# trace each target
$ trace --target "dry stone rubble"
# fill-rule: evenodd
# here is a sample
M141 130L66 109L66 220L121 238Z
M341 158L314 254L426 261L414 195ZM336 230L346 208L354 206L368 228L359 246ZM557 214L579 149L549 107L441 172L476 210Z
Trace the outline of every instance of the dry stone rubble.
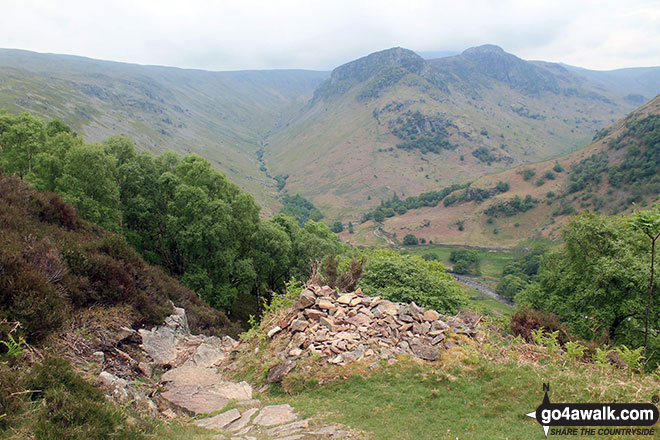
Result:
M399 354L408 354L429 361L438 360L442 351L461 344L460 334L472 339L479 334L479 322L457 316L443 315L434 310L426 310L414 304L396 303L382 298L365 296L359 289L354 292L340 293L327 286L308 286L300 295L288 314L267 332L270 338L286 347L280 354L283 362L271 368L268 375L268 382L280 382L295 366L298 359L315 354L319 355L327 362L340 365L365 359L390 359Z

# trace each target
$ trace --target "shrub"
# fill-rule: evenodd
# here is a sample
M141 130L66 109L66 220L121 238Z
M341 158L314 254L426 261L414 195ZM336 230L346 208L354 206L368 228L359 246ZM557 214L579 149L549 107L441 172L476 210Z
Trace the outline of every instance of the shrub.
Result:
M416 236L412 234L408 234L404 237L403 242L403 244L406 245L417 245L419 244L418 240Z
M532 330L538 330L543 329L544 332L550 332L559 331L558 335L558 339L561 343L565 343L568 339L568 335L558 315L551 313L546 313L536 310L523 307L515 312L511 317L511 328L512 332L515 336L519 335L524 338L527 342L534 342L532 334Z
M71 439L71 440L135 439L145 438L136 427L129 427L124 414L106 401L102 392L80 377L63 359L49 358L39 364L35 365L25 383L27 389L41 391L30 395L33 400L44 400L37 410L37 418L32 429L36 438L50 440Z
M426 308L432 308L444 313L454 313L467 303L466 295L450 275L446 273L442 264L437 261L426 261L419 256L402 255L390 250L374 250L367 261L362 278L358 284L366 294L374 296L379 295L393 301L409 302L413 301Z

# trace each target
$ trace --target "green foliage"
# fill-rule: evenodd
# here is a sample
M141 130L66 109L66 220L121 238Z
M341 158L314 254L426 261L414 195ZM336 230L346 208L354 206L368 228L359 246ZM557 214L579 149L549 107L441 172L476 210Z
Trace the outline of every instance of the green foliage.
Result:
M589 186L593 189L598 188L602 176L608 169L609 163L608 156L604 151L599 154L595 154L574 165L569 172L569 176L570 182L568 192L573 193L583 190Z
M420 150L422 154L429 152L439 154L443 150L451 150L457 147L448 141L449 135L447 127L451 124L439 115L435 117L427 116L418 111L414 112L408 111L398 118L392 132L396 136L405 141L396 145L398 148L410 151L415 150Z
M46 137L46 127L42 120L27 113L22 113L16 116L5 113L0 113L0 168L4 169L7 173L15 174L22 178L31 173L34 164L35 156L43 150Z
M476 250L461 248L450 251L449 262L455 263L452 269L454 273L475 276L481 276L479 255Z
M498 217L502 214L506 216L512 216L519 212L523 213L535 207L538 203L538 199L533 199L531 195L527 195L523 200L518 195L507 201L497 201L483 211L485 214L492 217Z
M342 223L343 222L337 221L330 226L330 230L333 232L338 234L339 233L343 232L344 228L344 227Z
M562 232L564 246L547 254L541 264L538 275L538 283L531 284L516 297L516 301L544 311L557 313L576 335L584 339L599 338L608 338L618 345L624 344L633 347L643 345L644 321L648 283L647 243L643 234L632 232L623 219L607 217L591 213L584 213L575 218ZM660 306L655 302L650 309L650 328L657 327L660 316ZM658 347L657 335L649 339L649 347Z
M496 156L492 154L488 148L482 146L472 151L472 155L480 161L488 164L489 166L493 162L500 160Z
M6 354L12 357L17 358L28 351L24 346L26 343L24 336L19 336L17 341L12 334L7 334L7 340L0 340L0 344L4 345L7 350Z
M509 183L508 182L498 181L497 185L496 186L497 191L501 193L509 191L510 187Z
M424 307L434 309L444 313L454 313L467 303L467 298L464 292L445 270L442 264L437 261L426 261L419 256L403 255L390 250L374 250L371 254L364 269L364 274L358 285L368 295L378 295L394 301L409 302L413 301Z
M636 211L629 220L629 223L632 228L643 233L652 240L660 235L660 204L657 204L653 209L642 211Z
M643 356L642 351L645 347L639 347L636 349L630 349L625 344L620 347L616 347L616 351L626 365L627 366L628 376L631 377L633 372L637 370L641 369Z
M60 123L54 122L46 126L39 118L25 114L13 116L2 113L0 117L0 166L26 179L38 189L56 191L66 201L74 204L82 217L115 232L121 232L129 243L148 261L162 266L209 303L220 309L242 314L241 306L260 302L239 300L239 294L248 294L254 299L284 287L284 281L292 276L305 279L311 261L346 250L326 226L315 223L323 217L312 204L300 196L284 195L282 213L294 216L299 223L296 227L283 220L271 222L259 220L259 209L251 195L242 192L221 173L213 169L207 160L193 154L182 158L170 152L155 156L137 153L131 140L121 137L111 137L102 145L86 143ZM109 256L94 255L90 261L84 262L87 250L73 247L62 254L81 280L70 296L78 306L94 301L120 301L130 292L117 293L116 286L134 286L130 271L125 271ZM29 271L15 289L34 291L29 298L35 302L25 310L43 307L43 329L57 327L60 297L54 293L56 287L31 280ZM48 200L37 197L41 219L73 229L77 226L78 216L59 197ZM100 287L90 296L87 284L97 282ZM119 282L101 282L109 276L115 277ZM288 176L277 176L278 184L283 184Z
M416 236L412 234L407 234L403 239L403 244L406 245L417 245L420 243L419 242Z
M277 187L278 191L282 191L286 184L286 180L288 179L289 175L285 175L279 174L274 177L277 183Z
M553 165L553 169L556 173L560 173L564 171L564 169L561 164L560 164L557 162L556 161L554 167Z
M566 353L572 363L576 363L580 359L583 357L587 347L581 344L577 341L570 341L565 344Z
M323 216L317 208L310 202L299 194L292 196L285 194L282 200L283 205L284 205L280 213L284 215L295 217L301 227L309 220L317 222L321 220Z
M607 170L609 174L609 183L615 187L626 191L632 194L628 202L638 202L645 198L654 198L660 191L660 176L657 171L660 167L660 116L652 115L640 120L634 120L627 122L627 130L619 137L612 142L610 146L617 150L627 147L624 159L619 165L613 165Z
M466 185L459 185L455 184L438 191L434 191L423 193L418 196L411 196L401 200L395 193L391 199L382 201L379 207L365 214L362 219L363 221L374 220L378 222L382 221L385 217L397 214L402 214L412 209L418 209L427 206L435 206L451 193L458 190L466 187Z
M0 273L0 318L23 323L19 335L31 343L38 341L62 326L77 309L98 304L106 306L127 305L133 317L145 324L160 323L170 311L168 299L187 309L191 326L197 330L219 334L230 324L225 316L205 304L193 293L159 270L145 264L135 251L119 236L106 233L99 228L81 220L75 210L54 194L38 193L16 178L0 174Z
M141 426L131 426L126 419L126 415L108 403L100 390L94 387L74 372L64 360L55 358L48 358L41 363L36 364L24 382L24 386L30 390L39 390L31 395L31 400L41 402L37 409L36 420L30 430L36 438L48 440L67 439L75 440L134 439L143 438Z
M530 179L536 175L536 171L533 169L527 168L522 171L523 178L525 181L529 181Z
M513 300L517 294L523 290L527 286L528 282L524 279L518 276L512 274L508 274L503 276L498 283L496 289L497 292L506 298Z
M602 370L611 365L609 356L613 351L608 349L604 349L597 346L594 358L596 365Z
M555 356L560 347L558 342L559 330L551 331L546 331L543 327L531 330L532 339L537 345L541 345L545 346L551 356Z

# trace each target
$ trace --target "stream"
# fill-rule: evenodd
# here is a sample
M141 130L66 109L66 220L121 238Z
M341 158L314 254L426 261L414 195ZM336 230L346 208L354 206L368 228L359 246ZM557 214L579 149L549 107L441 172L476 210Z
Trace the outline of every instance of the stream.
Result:
M489 287L483 284L477 280L473 278L467 276L455 274L451 273L452 277L457 281L477 290L480 292L508 305L514 305L514 303L508 299L504 297Z

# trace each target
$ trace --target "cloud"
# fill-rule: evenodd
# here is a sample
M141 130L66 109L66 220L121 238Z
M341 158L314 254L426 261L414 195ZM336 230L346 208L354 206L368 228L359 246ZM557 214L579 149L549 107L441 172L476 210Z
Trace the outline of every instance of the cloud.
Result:
M459 50L486 43L494 43L523 58L563 62L590 68L605 69L643 65L660 65L660 10L657 1L637 0L584 0L579 2L562 0L543 2L523 0L426 1L354 0L316 1L194 0L87 1L69 0L54 2L24 0L19 2L5 2L0 20L0 46L47 52L75 54L110 60L217 70L261 68L288 68L331 69L344 62L391 46L401 46L421 51L444 50Z

